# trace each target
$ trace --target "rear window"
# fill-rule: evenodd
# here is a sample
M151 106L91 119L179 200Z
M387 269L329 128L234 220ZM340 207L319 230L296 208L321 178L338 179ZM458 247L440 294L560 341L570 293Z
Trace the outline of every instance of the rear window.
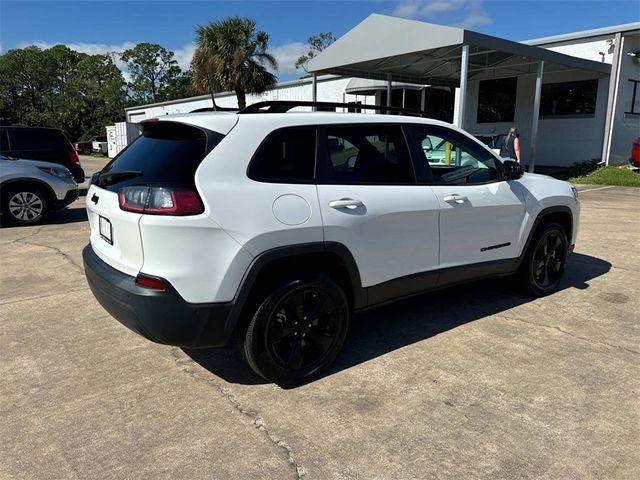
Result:
M25 128L17 128L13 130L12 150L55 150L70 151L71 147L69 142L61 131L53 129Z
M223 134L173 122L147 122L139 125L142 134L108 164L102 170L96 180L97 186L115 191L125 186L134 185L165 185L195 187L195 171L203 159L223 138Z

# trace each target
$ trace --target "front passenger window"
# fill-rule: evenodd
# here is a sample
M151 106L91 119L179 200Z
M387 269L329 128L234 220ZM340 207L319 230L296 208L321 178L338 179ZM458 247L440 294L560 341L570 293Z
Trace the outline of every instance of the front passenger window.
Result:
M502 179L500 163L490 152L486 151L483 147L455 131L435 126L412 126L413 137L419 144L419 149L424 155L424 159L432 173L435 184L453 184L457 185L486 183Z

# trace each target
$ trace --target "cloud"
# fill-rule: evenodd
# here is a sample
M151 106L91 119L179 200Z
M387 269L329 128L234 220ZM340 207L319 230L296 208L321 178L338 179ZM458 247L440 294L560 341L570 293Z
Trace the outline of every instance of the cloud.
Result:
M301 42L293 42L270 48L268 51L276 58L278 65L278 73L284 74L297 73L305 73L295 68L295 63L298 58L309 51L309 45Z
M47 49L57 45L62 44L75 51L91 55L104 54L110 54L115 53L119 54L128 49L132 48L137 44L134 42L124 42L120 44L88 43L66 43L60 42L54 43L39 41L32 42L23 42L16 47L19 48L23 48L32 45L34 45L42 49ZM130 81L130 76L126 68L126 64L119 59L119 56L115 55L114 60L117 67L122 71L126 81Z
M276 59L279 67L277 73L287 74L290 73L299 73L294 64L297 59L308 51L309 47L306 43L298 42L293 42L269 48L268 52L272 54ZM196 49L195 43L191 42L184 45L182 48L174 50L175 58L179 65L184 70L189 69L194 54Z
M476 13L471 13L464 18L458 22L456 26L467 29L473 26L490 25L494 22L486 13L482 12L478 12Z
M16 48L23 48L30 45L34 45L43 49L47 49L61 43L71 49L82 53L91 54L106 54L115 53L119 54L126 50L134 47L136 42L128 41L117 44L93 43L62 43L64 42L54 43L41 41L21 42ZM306 43L300 42L293 42L270 48L268 51L275 57L278 62L279 68L276 73L284 74L301 73L294 66L296 60L302 55L308 52L309 47ZM195 43L191 42L183 45L183 47L173 50L175 59L182 70L185 71L189 69L196 48ZM128 82L130 80L130 76L124 63L116 55L115 60L116 64L123 74Z
M195 43L191 42L186 44L181 48L174 50L174 57L180 67L184 71L189 70L190 68L191 61L195 52Z
M392 14L400 17L416 19L432 19L449 14L447 20L451 20L457 26L464 28L475 26L493 24L492 20L486 12L484 8L484 0L402 0L396 6Z
M120 53L125 50L133 47L137 44L134 42L124 42L120 44L88 43L69 43L59 42L55 43L39 41L33 42L23 42L16 48L23 48L27 46L34 45L43 49L47 49L59 44L62 44L73 50L83 53L94 55L97 54L105 54L115 52Z
M272 54L276 59L279 67L277 73L286 74L301 72L294 67L295 62L299 57L308 52L309 47L306 43L298 42L293 42L269 48L268 52ZM189 69L194 54L196 49L195 43L191 42L184 45L182 48L174 50L175 58L179 65L184 70Z

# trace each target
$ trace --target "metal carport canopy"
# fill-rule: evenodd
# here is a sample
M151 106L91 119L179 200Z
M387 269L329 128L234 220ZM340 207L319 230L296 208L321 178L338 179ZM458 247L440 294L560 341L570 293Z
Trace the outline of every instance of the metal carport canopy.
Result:
M536 74L531 133L531 150L528 160L530 171L534 171L542 80L544 73L563 70L583 70L596 72L602 75L610 75L611 65L566 55L546 49L503 39L455 27L450 27L376 14L372 14L309 62L308 71L313 75L312 100L316 99L316 78L319 72L363 78L387 80L387 104L391 106L391 94L392 80L423 85L460 86L456 125L464 129L468 79L512 77L529 74Z
M308 68L310 73L326 73L372 79L388 80L390 74L395 81L427 85L459 86L460 80L461 61L463 46L468 46L468 78L490 70L493 78L535 73L539 61L545 61L545 72L572 69L588 70L608 74L612 71L610 65L566 55L560 53L459 28L438 25L376 14L372 14L312 60Z

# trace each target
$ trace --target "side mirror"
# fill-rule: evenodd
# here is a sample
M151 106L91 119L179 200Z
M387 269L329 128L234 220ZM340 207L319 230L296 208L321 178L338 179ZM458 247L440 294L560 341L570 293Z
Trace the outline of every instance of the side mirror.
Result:
M503 175L505 180L513 180L521 178L524 174L524 167L520 163L510 160L506 160L503 162L504 170Z

